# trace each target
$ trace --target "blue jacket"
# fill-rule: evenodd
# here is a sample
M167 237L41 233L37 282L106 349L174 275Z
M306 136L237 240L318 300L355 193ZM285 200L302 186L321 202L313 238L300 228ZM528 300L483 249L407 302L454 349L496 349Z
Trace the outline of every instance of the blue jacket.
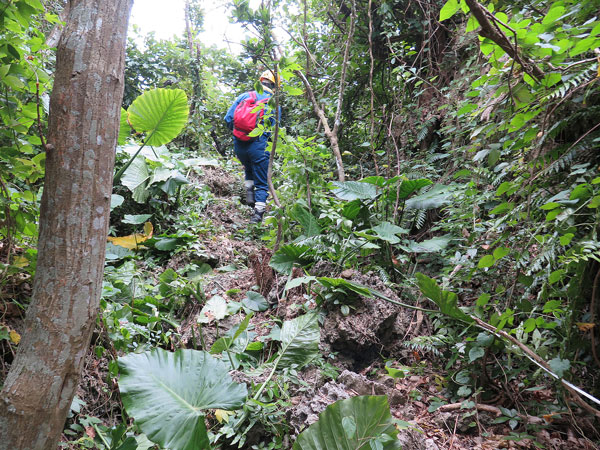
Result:
M241 101L249 97L249 92L245 92L237 97L236 99L225 115L224 119L229 129L233 130L234 113L237 107ZM272 97L272 93L265 89L261 95L255 91L256 96L258 101ZM271 133L265 132L254 142L258 141L266 143ZM271 125L275 125L275 117L270 118ZM265 112L271 113L270 109L267 105ZM234 137L235 141L238 139Z

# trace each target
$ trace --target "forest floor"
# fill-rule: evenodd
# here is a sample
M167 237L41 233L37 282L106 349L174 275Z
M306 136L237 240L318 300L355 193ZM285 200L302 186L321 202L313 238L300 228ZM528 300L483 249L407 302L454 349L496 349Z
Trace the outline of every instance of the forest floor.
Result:
M291 443L299 432L315 421L326 406L338 400L358 395L387 395L393 417L408 423L407 428L399 431L403 450L529 448L564 449L592 449L596 447L577 433L569 420L550 425L540 418L527 416L522 419L539 425L536 432L510 428L508 422L497 420L503 415L499 407L508 406L506 398L467 409L462 403L447 404L444 400L443 361L433 355L409 349L404 343L414 337L432 333L430 319L417 311L410 311L376 298L361 298L346 317L335 304L329 308L322 323L320 348L327 363L322 367L309 366L299 373L296 382L289 382L287 392L282 392L281 413L291 430ZM275 325L300 315L307 295L301 286L290 290L284 298L280 297L288 277L279 277L268 265L272 252L260 239L264 226L249 226L250 208L241 204L237 195L242 181L220 168L207 168L201 178L193 181L209 186L215 198L205 212L219 232L201 237L202 257L214 270L203 279L206 298L218 295L229 301L238 301L251 289L258 290L269 301L270 309L254 314L251 323L257 336L268 335ZM107 357L97 358L92 345L77 393L81 406L79 413L97 417L107 425L119 424L122 409L116 385L110 381ZM171 348L210 348L216 339L242 320L242 314L236 314L200 327L196 319L204 305L195 300L189 300L179 313L180 328L176 330L178 338L172 340ZM363 273L350 269L340 273L342 277L376 289L392 299L402 300L374 273ZM180 269L189 261L190 254L181 253L174 256L165 268ZM261 431L250 432L243 448L250 449L264 438ZM332 268L325 264L318 264L310 270L314 276L330 276ZM234 379L257 383L266 377L248 379L247 375L233 373ZM392 378L385 367L385 363L403 373L402 377ZM553 396L553 391L540 389L534 395ZM19 329L21 319L15 318L11 326ZM91 436L95 430L90 426L84 429ZM98 329L95 338L106 331Z

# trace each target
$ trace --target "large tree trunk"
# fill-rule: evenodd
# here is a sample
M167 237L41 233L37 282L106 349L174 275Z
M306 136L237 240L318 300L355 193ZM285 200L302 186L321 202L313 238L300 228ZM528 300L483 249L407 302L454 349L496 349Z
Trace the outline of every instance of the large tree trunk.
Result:
M94 327L101 291L115 152L124 84L124 67L127 24L133 0L71 0L68 19L58 46L54 88L51 97L45 181L41 210L38 260L32 301L28 309L24 335L17 354L0 395L0 450L55 450L75 391Z

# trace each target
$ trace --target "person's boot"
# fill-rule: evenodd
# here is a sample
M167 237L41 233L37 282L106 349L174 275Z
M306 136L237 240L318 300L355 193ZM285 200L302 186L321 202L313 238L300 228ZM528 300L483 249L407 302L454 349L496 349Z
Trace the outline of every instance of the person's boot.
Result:
M266 204L263 202L257 202L255 205L254 209L253 214L250 220L250 223L255 224L261 223L266 208Z
M261 223L264 213L264 211L259 211L255 208L252 216L250 220L250 223L255 224Z
M255 205L254 186L254 182L251 180L245 180L244 185L245 185L246 195L246 204L251 207L253 208Z
M254 187L253 186L250 188L246 187L246 204L251 207L254 207L255 205Z

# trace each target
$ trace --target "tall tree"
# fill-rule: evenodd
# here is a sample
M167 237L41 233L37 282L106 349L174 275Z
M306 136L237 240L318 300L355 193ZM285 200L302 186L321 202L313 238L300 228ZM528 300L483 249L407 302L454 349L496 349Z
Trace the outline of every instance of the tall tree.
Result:
M133 0L71 0L67 22L58 45L54 88L51 96L46 165L46 175L41 211L37 269L33 290L33 298L27 313L24 337L0 395L0 450L22 450L55 449L73 398L94 326L101 292L106 238L108 227L114 160L123 91L124 56L128 18Z

